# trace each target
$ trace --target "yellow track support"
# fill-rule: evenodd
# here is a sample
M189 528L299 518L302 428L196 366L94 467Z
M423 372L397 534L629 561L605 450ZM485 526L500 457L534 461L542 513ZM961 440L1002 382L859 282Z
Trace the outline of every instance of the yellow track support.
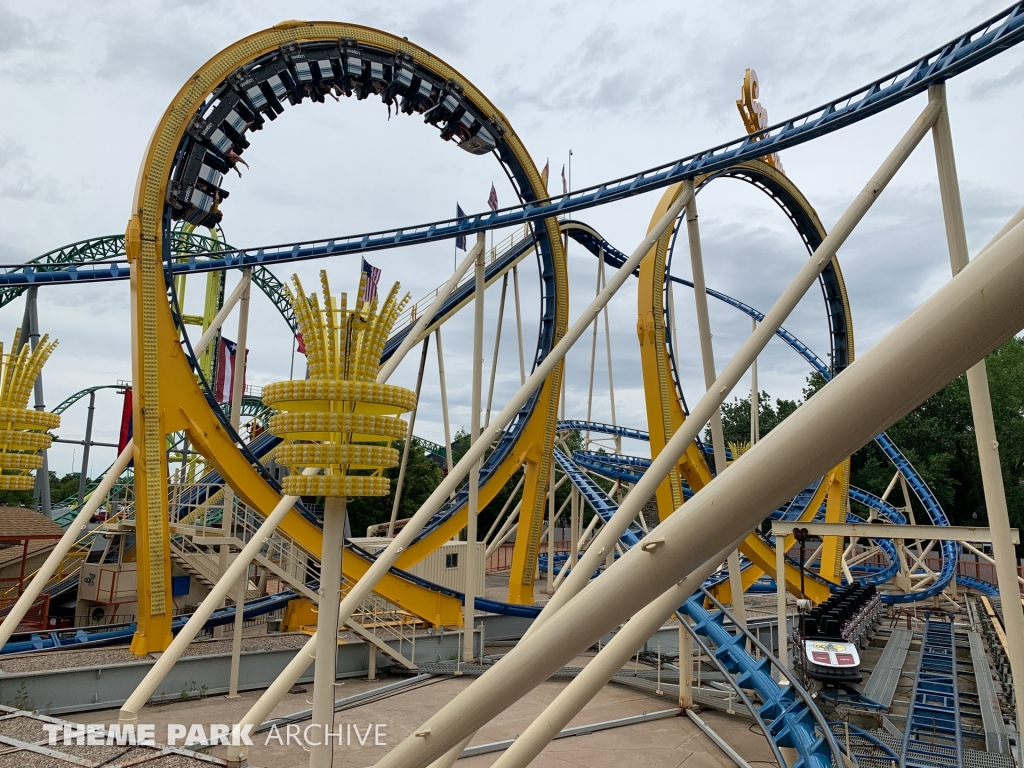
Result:
M431 70L440 81L454 81L479 110L496 121L511 152L526 171L535 196L547 197L539 172L508 120L473 84L436 56L404 39L366 27L328 22L291 21L246 37L213 56L177 93L155 129L142 162L126 236L126 251L131 267L132 333L138 554L139 624L131 649L138 655L164 650L170 642L172 613L167 496L168 476L164 441L167 434L181 429L242 499L266 515L280 499L237 450L206 403L186 360L171 316L162 269L162 216L174 155L189 121L212 91L239 67L290 42L331 41L347 38L391 52L403 52ZM548 482L562 369L560 364L543 386L537 408L514 453L517 461L527 460L528 480L523 502L521 546L537 551L544 494ZM421 595L407 582L389 577L377 589L383 596L431 622L459 625L458 611L450 612L452 597ZM556 313L554 335L556 343L567 326L568 288L565 260L556 219L544 222L554 255ZM320 554L320 531L294 513L282 523L281 529L314 555ZM532 602L533 565L513 572L512 594L524 602ZM360 564L356 557L345 557L345 577L358 579Z
M656 457L686 418L671 378L664 320L664 287L666 261L673 228L663 235L641 263L638 292L638 331L652 457ZM661 520L683 505L680 479L685 479L693 491L697 492L711 480L712 475L703 456L695 445L690 445L678 465L659 487L656 496ZM807 510L818 509L823 501L827 502L826 520L845 521L849 470L849 459L831 471ZM773 548L755 534L751 534L738 549L754 564L743 573L743 584L745 589L765 572L775 578L775 557ZM825 232L816 214L799 191L786 176L762 161L756 160L741 165L769 174L789 190L824 237ZM821 575L830 581L838 583L843 541L841 537L827 537L823 549ZM682 185L677 183L666 190L652 215L651 227L658 221L681 191ZM813 579L806 579L807 598L820 602L829 596L829 588ZM788 590L798 594L800 582L798 568L787 566L785 580ZM850 337L850 354L852 363L852 318L844 290L843 301ZM728 583L718 586L716 597L730 602ZM708 179L701 177L694 181L698 188ZM840 276L838 261L833 259L836 271Z

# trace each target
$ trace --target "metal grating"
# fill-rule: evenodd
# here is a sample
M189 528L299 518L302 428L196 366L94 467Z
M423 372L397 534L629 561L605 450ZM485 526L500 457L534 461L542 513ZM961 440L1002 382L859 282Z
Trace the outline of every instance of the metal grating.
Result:
M886 644L882 654L874 668L864 689L864 696L890 708L902 670L914 634L909 630L894 630Z
M1009 743L996 689L982 638L978 632L970 631L968 635L973 669L976 680L980 712L985 733L986 749L989 753L1005 754L1009 752Z
M922 645L901 752L901 768L947 768L953 761L958 768L963 768L963 749L957 679L957 665L953 617L949 614L929 611L926 616Z

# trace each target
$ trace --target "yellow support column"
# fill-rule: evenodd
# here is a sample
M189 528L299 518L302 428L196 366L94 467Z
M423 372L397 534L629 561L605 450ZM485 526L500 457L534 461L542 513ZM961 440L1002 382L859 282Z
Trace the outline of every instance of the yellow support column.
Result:
M164 280L155 242L141 239L142 221L137 214L130 220L126 235L126 252L130 264L133 335L133 412L135 455L134 479L137 549L138 625L131 646L132 653L142 655L165 650L172 640L173 599L171 595L169 537L167 502L167 469L164 437L169 432L160 398L161 380L167 370L161 359L163 355L174 357L182 355L166 301Z

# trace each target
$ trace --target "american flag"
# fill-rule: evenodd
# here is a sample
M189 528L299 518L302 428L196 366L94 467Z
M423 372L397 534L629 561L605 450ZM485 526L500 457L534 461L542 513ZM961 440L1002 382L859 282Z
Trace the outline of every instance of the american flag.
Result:
M370 303L378 296L378 285L381 273L380 269L373 266L363 259L362 262L361 272L366 275L366 280L362 298L363 303Z
M561 173L561 177L563 190L563 194L567 194L568 192L565 169L565 165L563 164Z
M489 208L493 211L496 211L498 208L498 200L496 191L493 182L488 199L487 203Z
M237 373L237 343L221 337L219 343L219 350L215 383L215 397L217 402L222 404L231 402L235 379ZM244 392L245 363L243 362L241 375L243 379L242 387ZM247 357L247 349L244 357Z

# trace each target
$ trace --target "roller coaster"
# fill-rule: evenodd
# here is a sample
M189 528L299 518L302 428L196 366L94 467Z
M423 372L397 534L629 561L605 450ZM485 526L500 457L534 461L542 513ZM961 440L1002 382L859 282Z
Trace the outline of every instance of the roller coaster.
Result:
M285 609L285 616L314 615L328 580L327 504L282 492L281 439L267 430L275 411L253 390L219 403L212 380L222 361L214 341L236 306L244 329L251 284L263 291L294 336L299 323L292 294L272 270L294 263L476 236L476 244L443 285L402 312L386 341L375 383L383 385L412 349L421 344L420 383L431 337L437 347L446 444L429 444L446 475L412 517L373 528L387 536L345 535L338 625L315 633L242 721L259 726L317 653L334 655L338 628L385 609L397 624L461 632L466 663L479 660L470 640L476 612L530 620L523 640L377 764L383 766L451 765L481 727L596 642L598 653L495 765L526 765L670 616L760 725L780 766L965 764L956 664L957 624L936 609L971 612L977 596L1001 596L1003 653L1014 675L1024 674L1024 616L997 454L980 450L990 528L980 532L952 527L933 490L883 430L949 381L968 370L978 445L995 444L983 355L1024 328L1024 238L1017 215L969 265L943 83L1024 40L1024 4L1017 4L941 47L856 91L772 126L758 123L756 77L748 71L740 106L749 132L738 139L632 175L554 197L507 117L462 74L409 40L366 27L328 22L286 22L232 44L196 71L163 114L145 153L126 234L83 240L0 270L0 307L37 288L130 280L133 364L131 391L132 439L99 480L52 511L67 533L0 624L4 655L130 642L135 655L162 654L121 709L121 722L130 724L198 633L244 622ZM434 128L469 155L495 157L518 192L518 205L449 220L320 240L243 248L228 245L221 225L230 208L224 181L256 136L290 105L370 95ZM855 356L853 317L837 251L901 165L929 132L934 139L954 279L860 359ZM778 303L765 312L705 284L696 209L700 192L726 180L741 181L766 195L792 224L809 257ZM923 112L830 233L782 167L777 154L926 95ZM862 691L858 648L868 648L883 611L892 618L917 605L935 607L919 628L924 646L900 745L846 722L844 747L824 714L828 697L888 709L865 693L880 686L877 666ZM749 444L726 446L718 410L771 338L781 339L825 385L763 438L754 421ZM475 410L470 448L454 462L443 373L442 328L464 309L475 308L474 344L482 343L485 294L501 291L486 425ZM11 637L38 595L83 591L89 567L132 562L131 621L105 620ZM623 284L637 280L637 326L647 425L616 424L607 305ZM663 190L642 243L627 253L574 215L654 190ZM706 389L691 407L684 394L674 296L681 289L693 290ZM509 283L514 294L521 386L492 418L491 403ZM716 371L707 309L708 296L752 319L752 334L722 371ZM783 324L814 281L821 287L830 349L821 357ZM587 416L564 413L565 354L592 330ZM597 288L587 310L571 322L566 251L569 241L596 258ZM872 440L891 467L894 478L882 496L851 485L850 454ZM540 313L535 351L527 361L520 313L519 268L532 256L537 264ZM483 596L476 587L476 545L483 557L509 550L505 599ZM598 330L604 312L612 424L591 414ZM422 571L465 532L463 590L441 585ZM746 600L775 594L774 647L747 629ZM989 541L997 579L986 582L959 572L965 545ZM204 315L185 313L185 285L203 275L207 283ZM475 532L478 512L502 497L508 500L486 537ZM313 722L333 714L334 692L319 682L314 691ZM681 706L691 706L689 671L681 639L677 670ZM671 274L677 245L686 244L693 280ZM175 582L184 572L199 586L187 613ZM556 528L568 516L569 551L556 551ZM311 765L331 765L329 744L312 748ZM60 414L103 386L72 394L53 411ZM474 361L474 404L484 397L481 360ZM502 228L513 234L487 250L483 234ZM236 766L249 757L245 745L232 744L227 761ZM820 532L808 559L803 526ZM242 274L235 291L225 297L226 272ZM623 441L647 446L646 455L623 451ZM913 520L912 494L929 525ZM888 500L898 482L905 506Z

